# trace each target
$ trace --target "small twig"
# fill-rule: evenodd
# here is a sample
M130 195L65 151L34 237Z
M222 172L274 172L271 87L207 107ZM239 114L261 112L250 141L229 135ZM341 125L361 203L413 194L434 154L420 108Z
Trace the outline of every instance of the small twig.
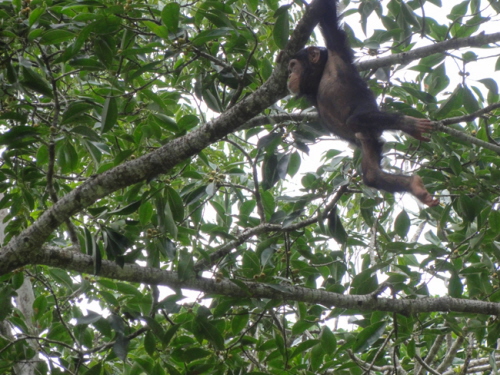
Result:
M438 372L430 367L420 356L416 355L415 354L415 358L426 370L435 375L440 375L442 374Z

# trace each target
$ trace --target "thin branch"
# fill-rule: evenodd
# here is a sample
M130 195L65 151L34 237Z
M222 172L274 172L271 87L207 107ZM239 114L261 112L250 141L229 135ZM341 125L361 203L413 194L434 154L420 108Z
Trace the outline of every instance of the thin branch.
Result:
M377 69L394 65L399 64L405 65L415 60L435 54L466 47L481 47L500 41L500 32L488 34L482 33L478 35L466 38L452 39L436 43L432 45L413 49L409 51L366 61L360 62L357 65L358 69L362 71L373 69Z
M469 122L488 113L500 108L500 103L494 103L470 114L455 117L451 117L446 119L434 122L436 130L442 131L468 143L477 145L477 146L486 148L500 154L500 147L496 144L487 142L466 134L458 130L451 128L445 125L457 124L463 122ZM274 115L260 116L254 118L242 126L243 129L258 126L283 122L301 122L320 121L316 112L311 112L309 113L281 114Z
M416 355L414 357L423 367L424 368L432 374L437 375L442 375L439 372L431 368L420 356Z
M351 349L348 349L347 352L349 356L362 370L366 371L369 367L370 365L366 362L357 357ZM394 369L391 365L386 365L384 366L372 366L372 370L380 372L388 372ZM368 374L371 373L370 371Z
M256 156L255 161L252 158L237 142L231 140L231 139L227 138L226 141L232 145L240 151L248 161L252 168L252 174L254 183L254 187L253 194L255 198L257 206L257 211L262 222L266 221L265 220L265 213L260 192L259 185L260 187L258 175L257 164L258 155Z
M374 356L373 355L373 359L368 368L364 371L363 375L367 375L370 373L374 366L377 359L380 354L385 348L389 342L390 339L394 332L394 330L391 330L387 335L383 343L378 349Z
M263 223L255 227L246 230L235 239L223 245L211 254L208 259L202 259L197 262L194 267L195 271L198 272L209 268L220 259L229 254L232 250L246 242L250 238L256 235L272 232L292 232L310 225L327 218L328 214L347 190L347 186L346 185L340 187L338 191L330 203L328 203L323 211L318 210L318 214L315 216L285 227L279 224Z
M449 366L451 366L453 361L455 358L458 351L461 347L465 339L465 336L466 332L464 332L464 336L458 336L456 340L453 343L447 352L441 363L437 368L437 373L441 373L446 370Z

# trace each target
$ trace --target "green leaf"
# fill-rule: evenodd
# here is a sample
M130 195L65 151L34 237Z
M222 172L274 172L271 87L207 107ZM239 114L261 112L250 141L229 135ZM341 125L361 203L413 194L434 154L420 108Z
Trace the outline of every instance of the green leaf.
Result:
M436 103L436 97L425 92L420 91L408 86L401 86L401 88L407 92L412 96L416 98L427 104L432 103Z
M218 96L213 92L209 89L207 89L202 91L202 95L203 99L208 107L215 112L219 113L222 112L222 108L220 100ZM215 88L214 91L216 90Z
M238 335L242 333L243 329L247 326L249 319L249 313L246 309L242 311L238 311L231 321L231 329L234 335Z
M328 227L330 235L334 238L337 243L342 244L346 244L348 237L347 233L337 212L337 206L333 207L328 215Z
M17 290L18 289L21 287L24 281L24 273L22 272L17 272L19 273L15 273L12 278L12 287Z
M460 278L458 274L454 272L452 272L448 285L448 290L450 297L457 298L461 298L463 293L463 286Z
M262 165L263 173L262 188L265 190L272 188L280 179L278 171L278 156L273 153L268 153L265 157Z
M118 116L118 109L117 102L116 98L112 97L107 97L104 104L101 116L101 133L105 133L110 130L116 124Z
M359 353L364 351L368 348L379 339L384 332L386 327L387 323L386 321L382 321L374 324L364 329L358 334L354 343L352 347L353 352Z
M38 7L34 9L30 12L29 19L29 27L31 28L38 20L42 14L44 14L46 9L45 6L38 6Z
M85 113L91 111L96 107L92 104L87 102L78 101L70 104L62 114L61 123L62 125L70 123L77 123L81 122L81 119Z
M223 27L224 28L220 28L209 30L205 30L201 32L192 40L192 44L195 46L201 46L206 43L223 37L231 35L232 31L231 29Z
M199 348L191 348L186 350L183 354L184 361L188 363L208 356L212 354L211 353L210 351Z
M94 323L103 318L102 317L101 315L95 312L88 310L87 311L87 315L82 317L76 318L76 321L75 325L86 325Z
M81 135L90 139L95 142L99 142L101 139L96 132L92 129L88 127L84 126L76 126L70 130L73 133Z
M196 325L197 331L206 339L211 343L212 343L217 350L224 350L224 338L218 330L212 323L208 321L206 317L197 315L194 321Z
M153 356L156 351L156 340L154 335L151 331L147 331L145 335L143 344L146 351L150 357L154 357Z
M472 113L480 109L478 102L476 98L468 87L464 87L463 98L463 103L465 108L468 113Z
M288 6L283 6L279 9L283 9L285 11L280 12L276 19L273 30L273 39L275 43L279 49L285 49L288 41L289 33L289 23Z
M17 126L12 128L4 133L0 135L0 145L5 145L9 147L15 147L17 143L30 141L30 140L34 141L34 137L39 135L39 130L26 126Z
M118 265L123 267L124 263L124 259L122 255L124 254L126 250L130 248L133 244L127 237L120 233L108 227L103 228L105 236L104 235L105 243L105 248L108 259L117 261Z
M185 212L184 208L184 204L181 197L176 190L169 186L165 186L165 191L168 204L171 210L173 220L176 222L180 222L184 220Z
M173 132L177 132L179 131L179 127L174 119L171 118L165 115L157 113L156 113L152 115L154 116L154 117L157 121L159 125L163 127L167 130Z
M48 302L46 296L42 295L37 297L33 303L34 317L36 320L40 319L42 315L46 312L48 306Z
M492 210L489 215L489 224L492 230L497 233L500 233L500 211L494 210Z
M165 206L165 220L166 218L165 224L165 228L175 241L176 239L177 241L178 230L177 226L175 222L171 208L169 203L168 202Z
M5 64L6 69L6 73L7 81L11 84L17 82L18 78L18 73L17 69L14 69L14 67L11 62L12 61L6 61Z
M410 339L407 345L407 353L410 358L412 358L414 357L416 353L416 348L415 341L414 339Z
M31 69L24 66L21 67L23 77L20 82L22 86L30 90L32 90L48 97L53 98L53 92L51 86L37 73Z
M324 355L325 354L321 345L317 345L312 348L310 359L311 357L311 369L314 373L318 373L318 370L323 363L323 359Z
M290 154L283 154L278 156L277 172L276 170L277 174L280 179L285 179L287 173L290 160Z
M489 78L485 78L485 79L478 80L488 89L488 103L493 103L498 101L499 100L498 95L499 95L499 91L497 82L493 79Z
M68 63L73 67L78 69L82 69L90 71L99 71L105 69L105 67L100 61L95 58L91 57L93 58L77 58L73 59Z
M458 206L459 210L458 213L462 218L471 222L473 221L476 215L475 205L470 197L464 194L461 194L458 201Z
M147 202L142 203L138 210L140 223L143 225L149 224L153 215L153 206L149 201L145 201Z
M129 341L123 334L118 334L114 344L113 346L113 350L117 357L121 359L121 360L125 362L127 358L128 351Z
M405 210L402 210L396 218L395 222L394 227L395 232L402 238L406 237L411 226L411 222L409 216Z
M172 2L165 5L161 13L161 17L164 24L167 27L168 31L173 33L177 32L179 24L180 10L180 5L174 2Z
M94 41L94 51L99 60L110 70L113 66L113 61L115 57L115 49L113 43L113 38L98 37Z
M154 335L160 339L164 338L165 333L160 323L157 322L154 318L145 316L141 318L146 322L148 326L154 334Z
M141 200L130 203L124 207L123 207L116 210L112 211L109 212L110 215L129 215L137 211L141 205Z
M246 251L243 256L243 266L242 264L243 269L242 269L244 273L247 278L252 278L256 275L260 275L261 271L259 259L255 253L251 251Z
M449 84L450 80L446 73L445 63L442 63L435 68L425 79L425 83L428 87L428 93L434 96L444 90Z
M17 293L14 291L10 285L6 285L0 288L0 303L2 307L2 309L0 309L0 318L3 322L7 316L11 313L12 309L12 297L17 296Z
M300 343L294 350L290 357L290 359L295 357L298 355L303 353L309 349L319 344L321 340L310 339L312 340L307 340Z
M63 173L68 173L73 172L77 168L79 160L78 155L73 145L69 142L65 142L56 149L57 162L60 167Z
M126 295L136 297L142 297L142 293L134 285L121 282L118 282L114 285L116 285L116 290Z
M195 127L199 124L200 120L197 116L193 115L185 115L179 120L177 126L178 124L179 129L186 130L186 131L191 129Z
M311 327L312 326L318 324L314 321L306 320L301 320L303 319L299 320L293 325L292 330L292 334L297 335L301 334Z
M166 346L168 345L175 334L179 329L180 327L180 325L176 324L177 325L172 325L166 332L162 340L163 345Z
M464 92L463 87L460 83L447 99L441 105L439 109L435 112L435 116L440 119L445 117L451 112L461 107L463 102L463 94Z
M321 330L320 339L320 343L324 352L328 355L332 356L336 349L337 343L335 336L328 326L324 325Z
M178 276L180 281L191 279L196 277L196 274L194 270L194 264L192 254L188 253L185 248L179 251L178 272Z
M62 29L58 29L54 30L50 30L43 34L40 41L42 45L43 44L50 45L54 45L59 44L68 40L75 38L75 34L69 31Z

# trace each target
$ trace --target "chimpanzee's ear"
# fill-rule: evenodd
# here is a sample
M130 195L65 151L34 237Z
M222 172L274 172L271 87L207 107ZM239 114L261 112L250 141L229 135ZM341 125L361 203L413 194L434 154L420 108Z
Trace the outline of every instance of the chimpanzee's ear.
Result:
M307 48L308 52L308 56L309 62L313 64L317 64L320 60L321 56L321 50L317 47L313 46Z

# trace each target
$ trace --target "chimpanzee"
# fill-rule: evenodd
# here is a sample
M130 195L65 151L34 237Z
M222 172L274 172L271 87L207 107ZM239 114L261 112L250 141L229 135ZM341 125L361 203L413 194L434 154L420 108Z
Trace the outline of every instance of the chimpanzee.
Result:
M417 175L409 176L390 174L383 171L380 166L383 142L380 138L384 130L401 130L419 140L426 141L431 140L422 134L434 130L429 120L380 111L373 94L359 74L353 63L353 55L344 30L338 24L336 0L316 0L315 6L319 6L320 26L327 48L313 46L302 49L289 61L289 71L288 88L293 93L306 98L317 108L320 118L332 133L362 148L362 164L363 180L366 185L393 193L408 191L427 206L435 206L439 204L439 200L432 197L425 187L421 178Z

